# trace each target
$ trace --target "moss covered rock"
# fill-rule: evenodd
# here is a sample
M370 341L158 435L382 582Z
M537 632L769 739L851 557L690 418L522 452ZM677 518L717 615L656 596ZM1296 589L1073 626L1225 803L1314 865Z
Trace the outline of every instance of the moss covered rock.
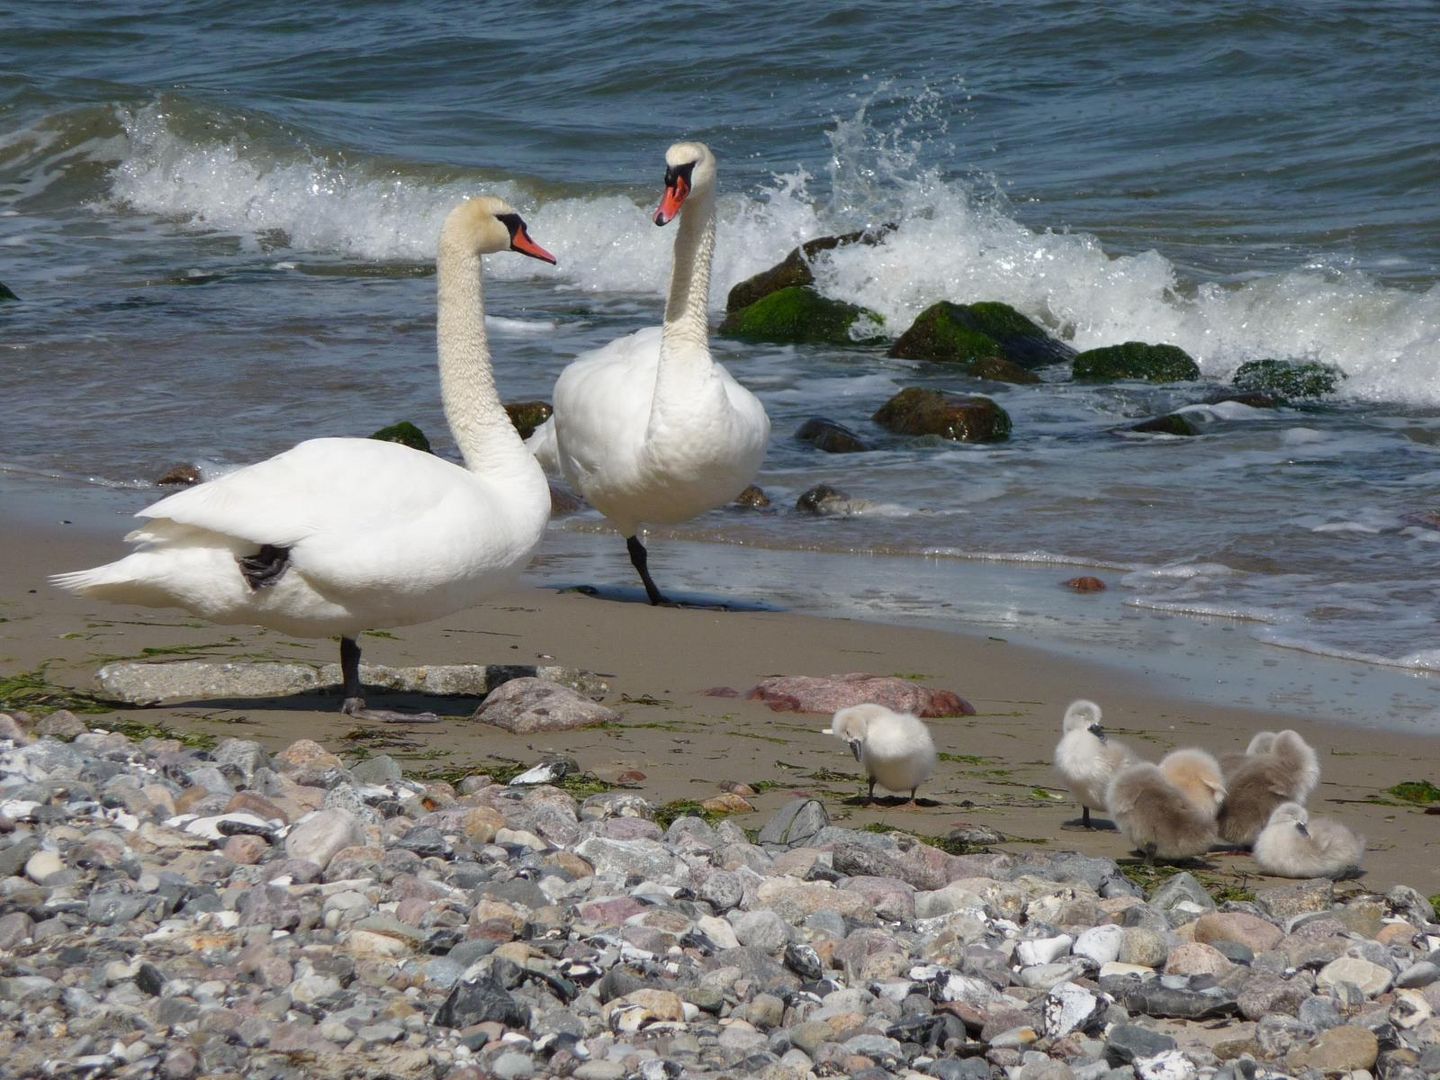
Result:
M744 341L850 345L881 341L882 320L875 313L854 305L824 297L810 287L787 287L772 293L739 311L729 314L719 328L721 334Z
M812 417L803 423L795 434L795 438L799 441L811 444L820 450L829 453L842 453L863 452L870 449L857 433L840 424L823 417Z
M902 390L883 405L873 416L876 423L897 434L917 436L932 435L961 442L994 442L1008 439L1011 432L1011 420L1007 413L990 398L978 395L958 395L930 389L912 387Z
M505 408L512 423L522 437L528 439L532 433L552 415L553 409L549 403L541 400L506 403Z
M7 286L2 282L0 282L0 302L9 301L18 301L19 297Z
M789 287L814 285L811 263L818 253L855 243L874 244L895 227L892 223L873 229L817 238L791 250L782 262L735 285L727 296L726 312L735 312L778 290Z
M422 431L411 422L401 421L376 431L370 437L377 440L395 442L425 452L432 452L431 445Z
M1072 360L1076 352L1009 305L997 301L960 305L943 300L924 310L893 345L889 353L891 357L926 360L960 365L974 376L1009 382L1038 382L1031 369Z
M1182 413L1172 413L1150 419L1132 426L1129 430L1139 433L1152 434L1161 434L1186 437L1199 435L1201 430L1197 424Z
M1137 380L1157 382L1198 380L1200 374L1198 364L1181 348L1167 344L1155 345L1139 342L1127 342L1123 344L1088 350L1074 357L1072 373L1076 380L1090 381Z
M1313 398L1333 393L1339 383L1347 377L1343 371L1336 367L1315 362L1294 362L1275 359L1264 359L1242 363L1231 382L1240 390L1272 393L1284 398Z

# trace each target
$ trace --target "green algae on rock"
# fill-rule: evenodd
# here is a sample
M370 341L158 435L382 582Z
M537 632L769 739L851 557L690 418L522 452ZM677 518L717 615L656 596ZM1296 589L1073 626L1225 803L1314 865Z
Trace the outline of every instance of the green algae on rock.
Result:
M1174 345L1162 344L1157 345L1134 341L1083 351L1074 358L1072 374L1077 381L1137 380L1155 382L1188 381L1198 379L1200 375L1198 365L1184 350Z
M550 403L540 400L533 400L505 404L505 409L512 423L522 438L528 439L532 433L552 415L553 409Z
M432 452L431 444L420 428L408 421L401 421L376 431L369 437L377 440L393 442L426 452Z
M1072 360L1076 352L1009 305L995 301L961 305L942 300L926 309L896 341L887 355L898 358L917 359L960 365L974 376L1015 383L1039 382L1031 369Z
M1338 367L1309 361L1303 362L1286 361L1270 358L1243 363L1237 370L1232 381L1233 385L1243 390L1272 393L1284 398L1311 398L1324 396L1334 392L1339 383L1348 376Z
M1012 426L1009 415L993 399L979 395L959 395L931 389L912 387L901 391L884 404L873 416L876 423L897 434L917 436L932 435L960 442L988 442L1003 441L1009 438Z
M811 287L792 286L781 289L726 317L719 329L721 335L752 342L831 344L842 345L873 344L883 339L881 318L873 312L855 305L824 297Z
M814 279L811 264L815 256L821 252L856 243L873 245L895 228L892 223L877 228L813 239L791 250L781 262L734 285L727 296L726 313L732 313L750 305L767 295L787 287L814 285Z

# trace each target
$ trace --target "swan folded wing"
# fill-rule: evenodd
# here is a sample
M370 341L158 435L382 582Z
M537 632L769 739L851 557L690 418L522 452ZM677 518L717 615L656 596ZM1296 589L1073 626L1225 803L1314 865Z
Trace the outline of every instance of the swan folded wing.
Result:
M363 534L418 515L471 477L463 469L426 453L379 440L338 438L309 440L281 454L168 497L139 512L136 516L152 520L126 537L132 542L158 545L193 536L191 529L257 545L292 547L307 538L330 531Z

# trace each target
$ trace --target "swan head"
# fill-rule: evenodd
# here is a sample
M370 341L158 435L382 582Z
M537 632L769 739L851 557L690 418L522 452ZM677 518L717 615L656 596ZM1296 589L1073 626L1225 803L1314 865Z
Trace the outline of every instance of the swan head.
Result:
M442 230L442 242L450 242L479 255L511 250L554 265L556 258L530 238L526 224L517 211L502 199L491 196L479 196L463 202L448 214Z
M1268 824L1273 826L1278 825L1291 824L1300 835L1308 837L1308 811L1298 803L1288 802L1279 805L1272 811Z
M680 142L671 146L666 153L665 191L661 203L654 216L655 224L664 226L678 214L687 198L695 191L708 191L713 185L716 173L716 164L714 156L705 144L698 142Z
M1073 702L1067 707L1062 724L1062 733L1067 734L1077 730L1085 729L1102 741L1106 738L1101 721L1102 714L1100 706L1092 701L1081 699Z
M826 729L821 733L832 735L845 741L856 760L860 760L864 742L871 721L884 708L871 704L862 704L841 709L834 714L830 728Z

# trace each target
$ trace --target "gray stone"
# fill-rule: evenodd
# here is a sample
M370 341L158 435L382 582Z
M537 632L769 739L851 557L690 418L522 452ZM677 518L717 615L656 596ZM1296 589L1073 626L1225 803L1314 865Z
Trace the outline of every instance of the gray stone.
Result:
M1154 890L1148 901L1150 906L1169 913L1182 906L1198 908L1196 915L1216 909L1215 903L1203 886L1193 875L1187 872L1182 872L1172 876Z
M162 663L123 662L106 665L97 672L96 684L106 699L139 705L154 705L176 701L233 698L275 698L340 686L341 674L338 664L319 665L273 662L231 663L179 661ZM485 665L430 665L414 668L391 668L375 665L361 665L362 684L384 690L433 696L483 697L502 684L518 677L535 677L559 684L591 697L602 697L610 691L607 683L594 673L553 666Z
M1405 966L1395 980L1394 985L1399 988L1417 988L1427 986L1436 981L1440 976L1440 966L1429 960L1420 960Z
M789 941L791 933L790 926L774 910L757 910L737 913L731 917L736 936L742 945L754 947L771 954L779 953Z
M618 713L565 686L537 678L523 677L509 680L493 690L473 715L473 719L516 733L528 733L540 731L566 731L608 723L618 722L621 718Z
M1106 1034L1105 1059L1113 1067L1130 1064L1141 1058L1151 1057L1176 1048L1178 1043L1171 1037L1154 1031L1140 1024L1126 1023L1113 1025Z
M346 847L364 845L366 837L362 822L353 814L336 806L316 811L305 817L292 828L285 840L285 851L289 857L308 861L323 869L328 866L333 856Z
M1343 956L1328 963L1316 976L1316 986L1321 989L1328 989L1343 983L1354 985L1367 997L1374 998L1389 988L1393 979L1392 972L1387 968L1359 957Z
M1163 966L1169 954L1169 945L1165 935L1155 930L1142 927L1128 927L1123 930L1117 957L1119 962L1157 968Z
M1123 996L1122 1003L1128 1010L1159 1018L1167 1017L1194 1020L1236 1015L1239 1010L1234 998L1224 994L1165 986L1158 980L1148 980L1131 987Z
M795 799L785 805L770 818L762 828L758 836L758 843L795 847L804 845L829 825L829 817L822 803L814 799Z
M353 779L356 783L379 785L393 785L403 780L403 772L398 762L387 754L379 754L367 758L353 765L349 770Z
M442 1027L462 1028L481 1023L492 1021L511 1027L525 1027L529 1020L529 1011L517 1002L505 988L489 976L462 982L452 990L435 1014L434 1023Z

